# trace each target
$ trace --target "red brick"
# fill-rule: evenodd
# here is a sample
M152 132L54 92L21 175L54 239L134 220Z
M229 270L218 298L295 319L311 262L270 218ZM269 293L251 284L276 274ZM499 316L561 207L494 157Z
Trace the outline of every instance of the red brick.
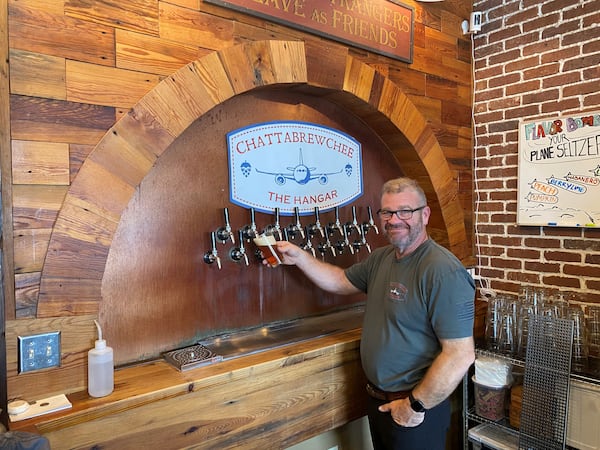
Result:
M546 103L542 105L542 113L547 114L547 113L564 112L570 110L575 110L579 109L580 104L579 100L575 98L576 99L568 99L558 102L552 102Z
M499 52L489 57L489 65L495 65L502 64L508 62L518 60L521 56L520 50L516 49L517 50ZM505 67L503 72L509 72Z
M532 105L538 106L544 102L556 100L559 98L560 93L558 89L548 89L537 92L529 94L523 96L523 104L528 105L534 104Z
M523 72L524 79L528 80L531 79L536 79L540 77L544 77L558 73L561 69L559 63L551 63L542 65Z
M516 281L522 284L535 284L539 283L539 274L535 273L521 272L512 272L508 271L506 274L506 278L511 281Z
M600 252L600 240L587 240L589 239L584 240L566 239L563 243L564 249L570 249L586 251L591 252Z
M600 62L600 54L595 54L593 55L589 55L585 57L575 58L564 62L563 67L563 71L567 72L584 68L591 67L597 67Z
M578 30L580 27L579 23L579 19L566 22L562 21L557 26L544 28L542 31L541 39L548 39L557 36L563 36L568 33Z
M568 34L563 36L562 41L562 46L576 45L586 41L591 41L600 38L600 27L596 26L586 28L578 32Z
M541 254L540 250L533 249L513 248L509 248L506 255L512 258L533 259L539 259Z
M563 95L567 97L575 96L585 94L594 93L598 91L599 85L598 79L594 81L592 81L585 83L578 83L577 85L569 86L565 86L563 91Z
M557 239L531 238L526 238L524 243L527 247L548 248L561 248L561 240Z
M576 278L556 276L543 276L542 281L545 285L562 287L577 288L581 288L581 284L580 280Z
M591 107L600 105L600 91L599 93L587 96L584 97L583 102L583 106L587 108L587 107Z
M552 87L562 86L576 83L581 81L581 75L577 72L570 72L557 75L558 76L544 78L542 81L542 89L548 89Z
M526 261L524 265L525 270L540 272L555 273L560 273L560 264L554 263L547 263L530 261Z
M544 258L550 261L577 262L581 262L582 255L579 253L574 253L558 251L545 251L544 254Z
M569 59L574 57L580 55L579 47L571 47L563 48L557 47L557 49L553 51L546 52L541 55L541 62L544 64ZM549 42L559 41L557 39Z
M539 89L541 85L541 81L538 79L534 80L528 81L527 82L515 83L506 87L506 95L510 96L511 95L519 94L532 91L535 91Z
M524 32L530 32L535 30L546 29L550 28L550 26L560 22L560 16L558 12L554 12L549 14L540 16L535 15L533 19L522 23L522 27Z
M579 265L565 264L563 267L563 273L567 275L571 275L589 278L600 278L600 267L594 266L585 266Z

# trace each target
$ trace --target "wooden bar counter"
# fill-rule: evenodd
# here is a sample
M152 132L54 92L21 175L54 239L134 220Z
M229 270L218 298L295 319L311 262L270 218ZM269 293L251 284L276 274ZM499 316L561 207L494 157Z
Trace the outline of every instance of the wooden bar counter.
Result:
M194 448L226 449L233 448L256 449L283 449L316 435L340 426L365 415L365 380L360 363L359 351L360 329L353 329L228 360L181 372L162 359L115 370L115 392L104 398L91 398L85 391L67 395L74 407L67 410L23 421L10 423L11 430L29 431L45 435L50 441L52 449L138 449L146 447L165 449Z

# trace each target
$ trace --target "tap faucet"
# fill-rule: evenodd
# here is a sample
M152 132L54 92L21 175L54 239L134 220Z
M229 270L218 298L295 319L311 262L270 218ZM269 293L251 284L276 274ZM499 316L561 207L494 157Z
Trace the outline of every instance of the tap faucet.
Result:
M302 246L303 250L310 251L313 257L316 257L315 249L312 244L310 237L309 231L309 227L307 225L305 234L306 238L305 242Z
M359 235L362 234L362 231L358 224L356 212L356 206L352 206L352 221L348 221L345 225L346 230L347 228L348 234L351 234L353 230L357 230L356 231Z
M315 206L314 211L315 219L315 223L308 226L306 230L307 234L311 237L315 235L318 231L323 239L324 236L325 238L325 231L321 224L320 219L319 208Z
M245 226L242 230L241 236L248 241L250 241L257 236L257 228L255 218L255 212L254 207L250 209L251 222L250 224Z
M248 266L249 264L249 260L244 245L243 230L238 230L239 238L239 247L235 247L231 248L229 254L232 260L238 262L244 259L245 265Z
M211 231L211 250L207 251L204 255L203 259L206 264L212 264L216 262L219 269L221 269L221 261L218 255L217 247L216 242L216 233Z
M318 249L320 253L324 256L328 249L331 251L333 257L337 256L335 246L333 246L330 240L329 233L325 233L325 242L320 242L318 245Z
M342 227L343 233L343 238L337 241L338 242L334 245L338 253L341 254L343 253L345 248L348 248L351 254L354 254L355 252L354 246L349 242L347 227Z
M235 244L235 239L234 234L231 227L229 217L229 212L227 207L225 207L224 212L225 226L221 227L216 230L216 238L223 243L228 242L226 241L231 240L232 244Z
M293 239L299 233L303 240L306 238L303 227L300 221L300 215L298 207L294 207L294 211L296 222L291 224L287 227L288 237Z
M363 231L363 235L367 233L370 229L374 230L376 234L379 234L379 230L373 218L372 210L371 206L367 206L368 218L368 222L363 223L362 226Z
M264 234L272 235L277 234L278 238L278 240L282 240L283 239L282 230L280 224L280 210L277 206L275 209L275 220L274 224L267 225L264 230Z
M368 223L364 223L361 225L362 231L362 232L359 240L358 238L353 242L353 246L356 250L358 252L363 245L367 249L370 254L371 252L371 248L369 244L366 239L366 234L367 232L366 227L368 227Z
M328 233L332 234L337 230L343 238L344 233L343 232L343 228L340 221L339 216L339 208L337 205L334 209L335 217L335 221L328 224L327 229L328 227Z

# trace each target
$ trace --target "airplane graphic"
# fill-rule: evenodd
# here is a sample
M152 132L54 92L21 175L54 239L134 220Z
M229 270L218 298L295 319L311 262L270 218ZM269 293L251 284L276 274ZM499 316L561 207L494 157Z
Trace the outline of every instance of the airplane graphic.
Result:
M304 185L313 180L317 179L320 184L325 185L329 181L329 176L341 173L345 170L349 177L352 171L352 167L349 163L342 169L336 172L320 173L314 173L317 167L308 167L303 161L302 149L299 149L299 163L295 166L286 168L289 172L285 173L279 172L269 172L260 170L256 168L256 172L269 175L275 175L275 184L280 185L285 184L287 180L292 180L301 185Z

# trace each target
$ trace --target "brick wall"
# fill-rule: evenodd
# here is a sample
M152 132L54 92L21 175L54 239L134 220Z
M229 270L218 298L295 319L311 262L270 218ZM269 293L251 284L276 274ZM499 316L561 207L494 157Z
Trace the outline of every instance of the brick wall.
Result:
M516 294L522 284L545 286L574 295L574 301L586 304L600 304L600 229L556 227L517 226L518 120L581 112L600 111L600 13L598 0L474 0L474 10L483 12L483 31L473 36L474 60L474 101L476 197L475 213L478 268L482 286L500 292Z

